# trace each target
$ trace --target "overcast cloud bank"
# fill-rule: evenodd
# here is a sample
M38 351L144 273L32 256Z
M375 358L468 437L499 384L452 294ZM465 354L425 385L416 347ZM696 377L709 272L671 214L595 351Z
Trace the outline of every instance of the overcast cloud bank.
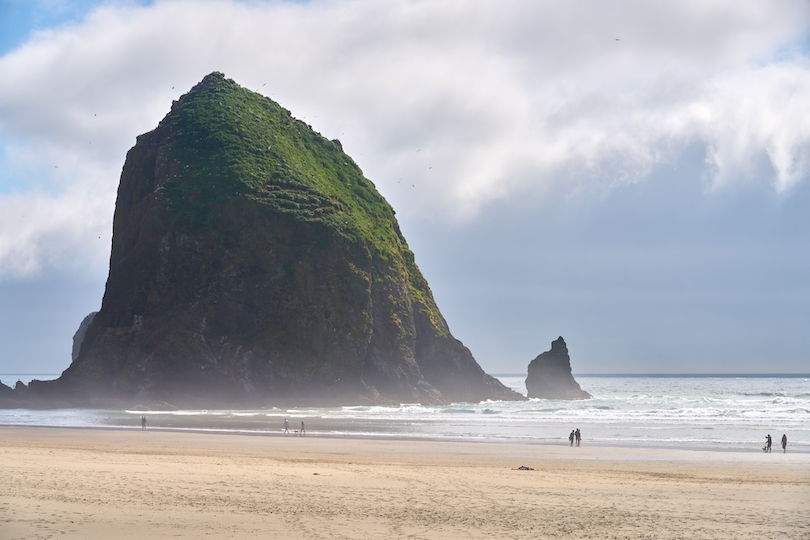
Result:
M337 137L401 213L462 221L478 215L491 201L514 195L569 196L600 195L620 185L642 181L658 165L675 162L689 144L705 144L707 189L763 181L784 194L807 177L810 161L810 61L804 44L810 30L810 6L801 0L770 3L755 1L681 2L662 5L648 2L379 2L359 0L304 3L158 2L151 7L105 6L89 14L83 21L36 34L29 42L0 59L0 136L5 186L0 193L0 277L26 276L50 265L96 265L106 260L115 189L124 156L137 134L153 129L175 98L212 70L219 70L244 85L269 95L328 137Z

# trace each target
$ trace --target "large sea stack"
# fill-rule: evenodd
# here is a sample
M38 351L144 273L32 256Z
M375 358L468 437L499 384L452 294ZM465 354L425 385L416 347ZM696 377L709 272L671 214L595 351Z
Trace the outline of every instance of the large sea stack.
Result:
M564 399L564 400L587 399L591 397L589 393L583 390L573 377L567 346L562 336L551 343L551 350L541 354L531 361L528 367L528 376L526 380L526 386L529 398Z
M392 209L337 141L326 139L272 100L237 85L219 73L212 73L175 103L155 130L140 136L126 157L116 201L109 275L101 309L89 322L75 360L56 383L31 385L40 395L50 388L65 395L110 398L140 402L163 400L178 404L335 404L413 402L433 403L523 398L483 372L467 348L452 336L401 233Z

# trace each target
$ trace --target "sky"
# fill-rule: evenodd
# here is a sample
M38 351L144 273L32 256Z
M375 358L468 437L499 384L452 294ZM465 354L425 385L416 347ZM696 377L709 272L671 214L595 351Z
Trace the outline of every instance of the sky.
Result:
M326 137L338 139L396 211L403 232L452 331L489 373L525 373L528 363L560 335L567 341L574 373L809 373L810 361L810 2L797 0L569 1L397 0L229 1L0 0L0 373L59 373L69 366L72 336L85 315L100 308L108 267L116 190L125 155L139 134L152 130L177 98L212 71L221 71L241 85L271 97Z

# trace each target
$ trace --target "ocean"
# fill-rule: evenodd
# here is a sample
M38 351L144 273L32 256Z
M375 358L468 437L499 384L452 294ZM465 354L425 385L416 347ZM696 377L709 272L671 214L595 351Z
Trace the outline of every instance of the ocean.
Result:
M810 375L770 376L651 376L637 375L621 376L577 375L576 379L594 398L582 401L532 400L525 402L501 402L461 403L444 406L425 406L415 403L392 406L353 406L326 408L271 408L251 410L188 410L146 413L149 429L270 435L280 435L284 419L289 419L291 429L298 429L303 420L308 436L420 439L567 445L570 430L580 428L584 445L636 446L737 451L760 451L768 433L773 437L775 451L780 451L779 442L784 433L788 438L788 451L810 453ZM9 409L0 411L0 425L47 426L140 429L141 411L90 409L61 409L53 410ZM525 395L525 375L498 375L504 384ZM57 375L0 375L0 380L7 385L36 378L46 380Z

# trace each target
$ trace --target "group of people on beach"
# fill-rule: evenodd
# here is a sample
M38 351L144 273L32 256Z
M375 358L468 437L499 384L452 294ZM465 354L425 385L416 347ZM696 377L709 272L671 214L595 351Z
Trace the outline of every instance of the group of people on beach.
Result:
M766 437L766 442L764 448L763 446L763 451L767 453L771 453L772 441L771 435L769 433ZM787 439L786 433L782 435L781 441L781 445L783 449L783 453L786 453Z
M304 421L301 421L300 430L294 430L294 434L297 436L306 436L306 430ZM285 418L283 426L284 435L287 436L290 432L288 419ZM147 421L145 415L140 418L142 430L146 430L146 423ZM579 437L577 437L577 444L579 444Z
M580 428L577 428L571 432L568 438L571 445L572 446L574 446L574 442L576 442L576 446L580 446L581 438Z
M294 430L294 434L297 436L305 436L306 434L305 424L303 420L301 423L300 430ZM289 421L285 417L283 430L286 437L289 433Z

